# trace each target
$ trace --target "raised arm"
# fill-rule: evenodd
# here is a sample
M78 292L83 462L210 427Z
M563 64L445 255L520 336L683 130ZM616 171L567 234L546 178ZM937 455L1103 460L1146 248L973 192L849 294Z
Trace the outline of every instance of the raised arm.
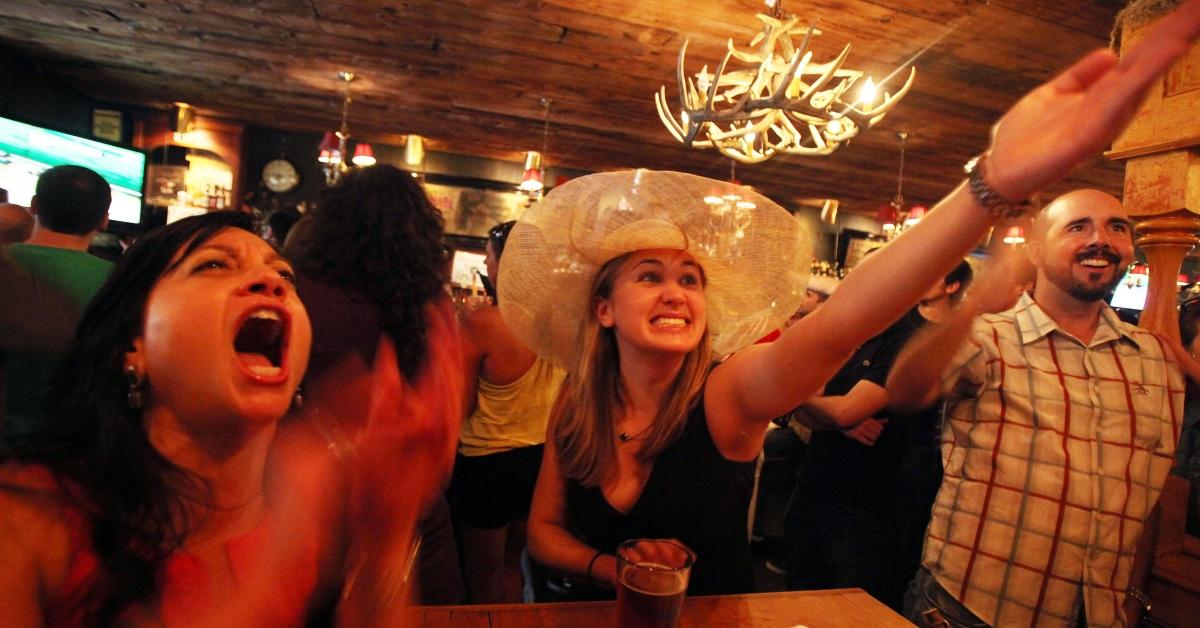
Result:
M887 383L888 407L901 414L913 414L933 404L940 397L943 372L968 336L974 319L980 311L971 300L963 300L941 324L927 326L915 335L898 357L895 369L890 373Z
M711 432L724 455L744 459L760 448L766 423L814 395L860 343L883 330L913 305L930 283L949 272L997 220L986 212L963 183L942 200L927 217L856 268L822 307L787 330L777 342L744 350L715 369L704 394ZM1097 50L1017 102L993 128L983 180L1002 197L1020 201L1068 174L1075 166L1104 148L1121 132L1138 108L1149 85L1200 36L1200 0L1190 0L1153 27L1120 62L1111 51Z
M902 350L887 380L888 407L902 414L913 413L929 406L942 394L941 386L946 368L962 346L969 334L975 317L983 313L1002 312L1012 307L1019 298L1025 285L1026 277L1023 266L1028 263L1022 252L1002 247L972 284L968 293L944 321L923 327Z
M516 381L532 367L536 359L536 354L521 344L505 323L496 307L482 307L468 314L463 321L463 347L468 397L465 411L467 416L473 412L476 402L476 385L479 378L494 384L503 385Z

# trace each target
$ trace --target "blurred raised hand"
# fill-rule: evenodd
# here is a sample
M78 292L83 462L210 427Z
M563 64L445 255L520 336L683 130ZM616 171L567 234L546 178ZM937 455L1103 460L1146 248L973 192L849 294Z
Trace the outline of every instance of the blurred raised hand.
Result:
M1035 271L1022 250L1007 245L995 250L971 284L964 298L964 306L974 305L979 313L994 313L1006 311L1014 305L1023 293L1030 287Z
M1135 114L1151 84L1200 37L1200 0L1188 0L1145 32L1139 41L1119 60L1111 50L1098 50L1087 55L1061 74L1029 93L1011 108L993 128L987 180L996 190L1009 199L1024 199L1068 174L1077 164L1101 151L1113 141Z
M371 372L372 386L370 409L364 429L355 436L351 478L348 572L338 619L339 624L350 626L392 626L404 623L412 570L419 541L416 534L417 521L429 504L442 492L452 469L461 416L463 376L453 309L449 304L429 308L429 358L412 383L402 379L391 338L381 337Z

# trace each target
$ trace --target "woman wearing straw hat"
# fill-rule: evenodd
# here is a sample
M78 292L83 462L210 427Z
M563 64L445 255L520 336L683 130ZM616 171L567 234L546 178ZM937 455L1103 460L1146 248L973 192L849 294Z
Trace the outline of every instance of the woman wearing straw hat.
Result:
M789 328L775 344L746 346L787 319L803 295L809 258L807 238L786 211L754 192L682 173L636 171L585 176L558 188L525 214L510 236L500 283L501 312L516 336L541 355L554 358L568 369L568 378L553 414L529 523L531 554L541 564L605 588L614 587L616 544L633 537L677 538L697 553L688 593L709 594L751 590L752 578L746 526L754 459L760 451L767 423L814 395L857 347L905 313L934 279L945 275L1001 217L1021 212L1019 204L1107 145L1131 118L1147 86L1200 35L1200 1L1193 0L1162 22L1118 63L1111 51L1096 51L1018 102L993 129L990 147L965 182L948 195L926 219L861 264L819 310ZM713 358L739 351L716 367Z

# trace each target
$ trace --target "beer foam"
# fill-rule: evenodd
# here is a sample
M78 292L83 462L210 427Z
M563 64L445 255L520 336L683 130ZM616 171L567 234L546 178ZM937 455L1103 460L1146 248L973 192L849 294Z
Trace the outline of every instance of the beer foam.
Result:
M669 596L678 594L686 590L687 584L686 575L669 566L646 562L626 565L619 578L622 585L633 591L652 596Z

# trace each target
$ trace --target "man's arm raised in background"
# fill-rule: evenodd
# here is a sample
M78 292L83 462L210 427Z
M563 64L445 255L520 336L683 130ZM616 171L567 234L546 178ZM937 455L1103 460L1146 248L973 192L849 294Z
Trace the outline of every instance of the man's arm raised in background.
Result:
M932 405L942 394L942 383L945 370L967 339L977 315L1005 311L1014 305L1024 288L1024 274L1021 269L1025 262L1018 252L1006 251L1000 253L972 284L969 292L943 322L924 326L904 347L891 370L886 384L888 407L901 414L914 413Z

